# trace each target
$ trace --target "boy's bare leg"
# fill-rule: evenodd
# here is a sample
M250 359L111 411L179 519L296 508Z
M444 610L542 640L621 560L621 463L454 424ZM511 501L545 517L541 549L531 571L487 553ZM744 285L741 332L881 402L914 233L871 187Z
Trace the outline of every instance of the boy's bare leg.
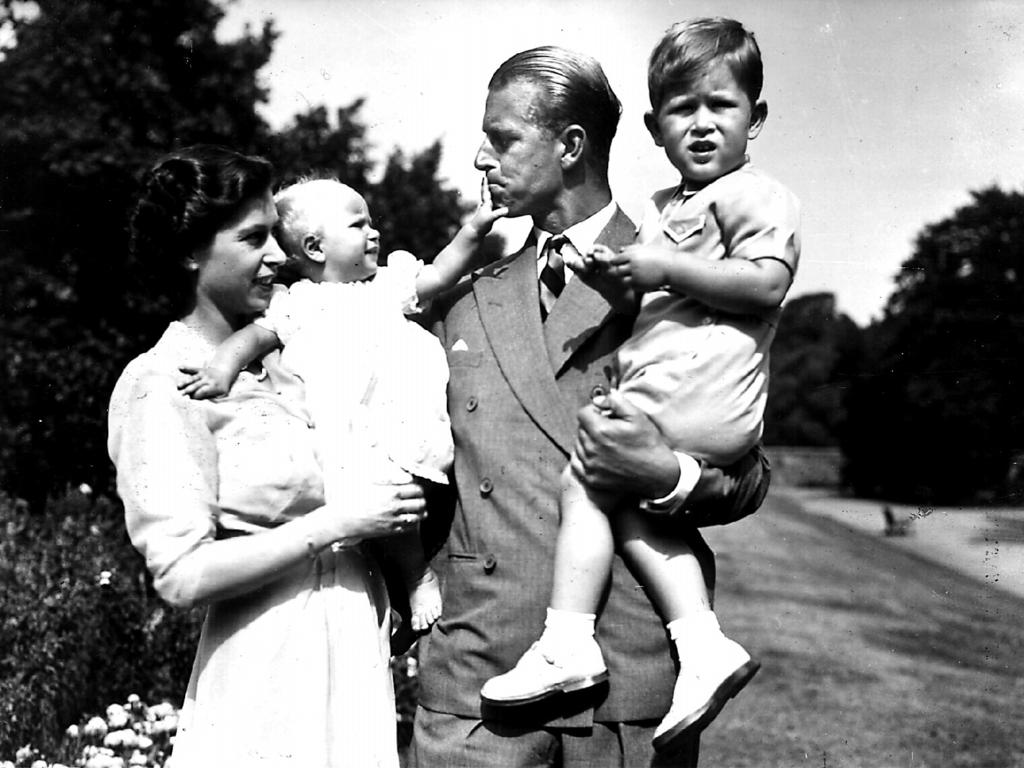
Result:
M691 739L712 722L726 702L740 691L760 667L741 646L723 634L713 611L709 592L699 560L687 539L687 530L680 521L639 510L627 509L618 511L613 519L616 535L623 555L665 619L670 636L677 649L680 667L670 711L656 729L653 744L658 751L670 750Z
M562 517L556 547L554 581L550 606L555 610L591 614L596 612L609 581L614 554L614 543L609 515L616 499L612 496L587 488L568 467L563 474L560 507Z

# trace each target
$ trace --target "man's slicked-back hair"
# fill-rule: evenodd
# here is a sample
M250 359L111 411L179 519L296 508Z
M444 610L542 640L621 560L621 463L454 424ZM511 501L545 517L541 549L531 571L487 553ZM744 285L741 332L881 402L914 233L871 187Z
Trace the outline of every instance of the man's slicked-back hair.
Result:
M538 111L533 117L541 127L556 134L573 123L583 127L587 135L592 157L602 171L607 172L611 144L616 132L622 108L601 66L594 58L581 53L554 46L542 46L515 54L500 65L491 78L487 88L491 91L498 90L514 82L529 82L539 88L542 94L535 105Z
M668 29L651 54L648 69L648 89L652 108L656 113L670 88L692 86L717 63L722 62L728 66L736 80L753 104L760 98L763 82L763 67L760 49L753 34L738 21L721 17L699 18L677 23Z

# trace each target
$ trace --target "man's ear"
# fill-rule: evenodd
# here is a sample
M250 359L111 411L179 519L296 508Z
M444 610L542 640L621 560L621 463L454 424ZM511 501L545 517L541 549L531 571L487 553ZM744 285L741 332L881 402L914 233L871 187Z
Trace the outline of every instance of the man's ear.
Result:
M325 263L325 254L323 253L321 241L319 236L310 233L305 235L302 239L301 246L303 254L311 261L320 264Z
M562 169L567 170L580 162L583 157L587 135L585 129L577 124L571 124L562 131L560 138L563 145L563 150L560 160Z
M767 117L768 111L767 105L765 100L758 100L754 105L751 114L751 119L750 126L748 130L748 139L751 140L757 137L763 127Z
M644 123L656 146L660 147L664 146L660 129L656 117L652 111L649 111L644 114Z

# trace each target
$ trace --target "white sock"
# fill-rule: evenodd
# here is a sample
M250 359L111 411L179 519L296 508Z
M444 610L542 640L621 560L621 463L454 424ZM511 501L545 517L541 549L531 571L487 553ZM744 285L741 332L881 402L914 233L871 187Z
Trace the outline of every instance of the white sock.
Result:
M545 628L540 640L541 644L553 650L570 649L593 638L595 632L596 614L562 610L548 607L546 616Z
M684 659L688 653L692 654L693 650L702 646L709 640L722 635L721 629L717 617L713 611L708 610L697 612L669 622L666 626L670 637L675 645L680 660Z

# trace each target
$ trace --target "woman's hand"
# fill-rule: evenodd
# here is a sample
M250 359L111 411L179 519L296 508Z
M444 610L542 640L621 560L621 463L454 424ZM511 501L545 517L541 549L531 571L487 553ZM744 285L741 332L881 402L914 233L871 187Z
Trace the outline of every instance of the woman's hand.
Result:
M399 484L366 484L352 491L341 505L324 507L320 512L333 540L378 538L392 535L413 529L426 515L426 503L422 486L415 482Z

